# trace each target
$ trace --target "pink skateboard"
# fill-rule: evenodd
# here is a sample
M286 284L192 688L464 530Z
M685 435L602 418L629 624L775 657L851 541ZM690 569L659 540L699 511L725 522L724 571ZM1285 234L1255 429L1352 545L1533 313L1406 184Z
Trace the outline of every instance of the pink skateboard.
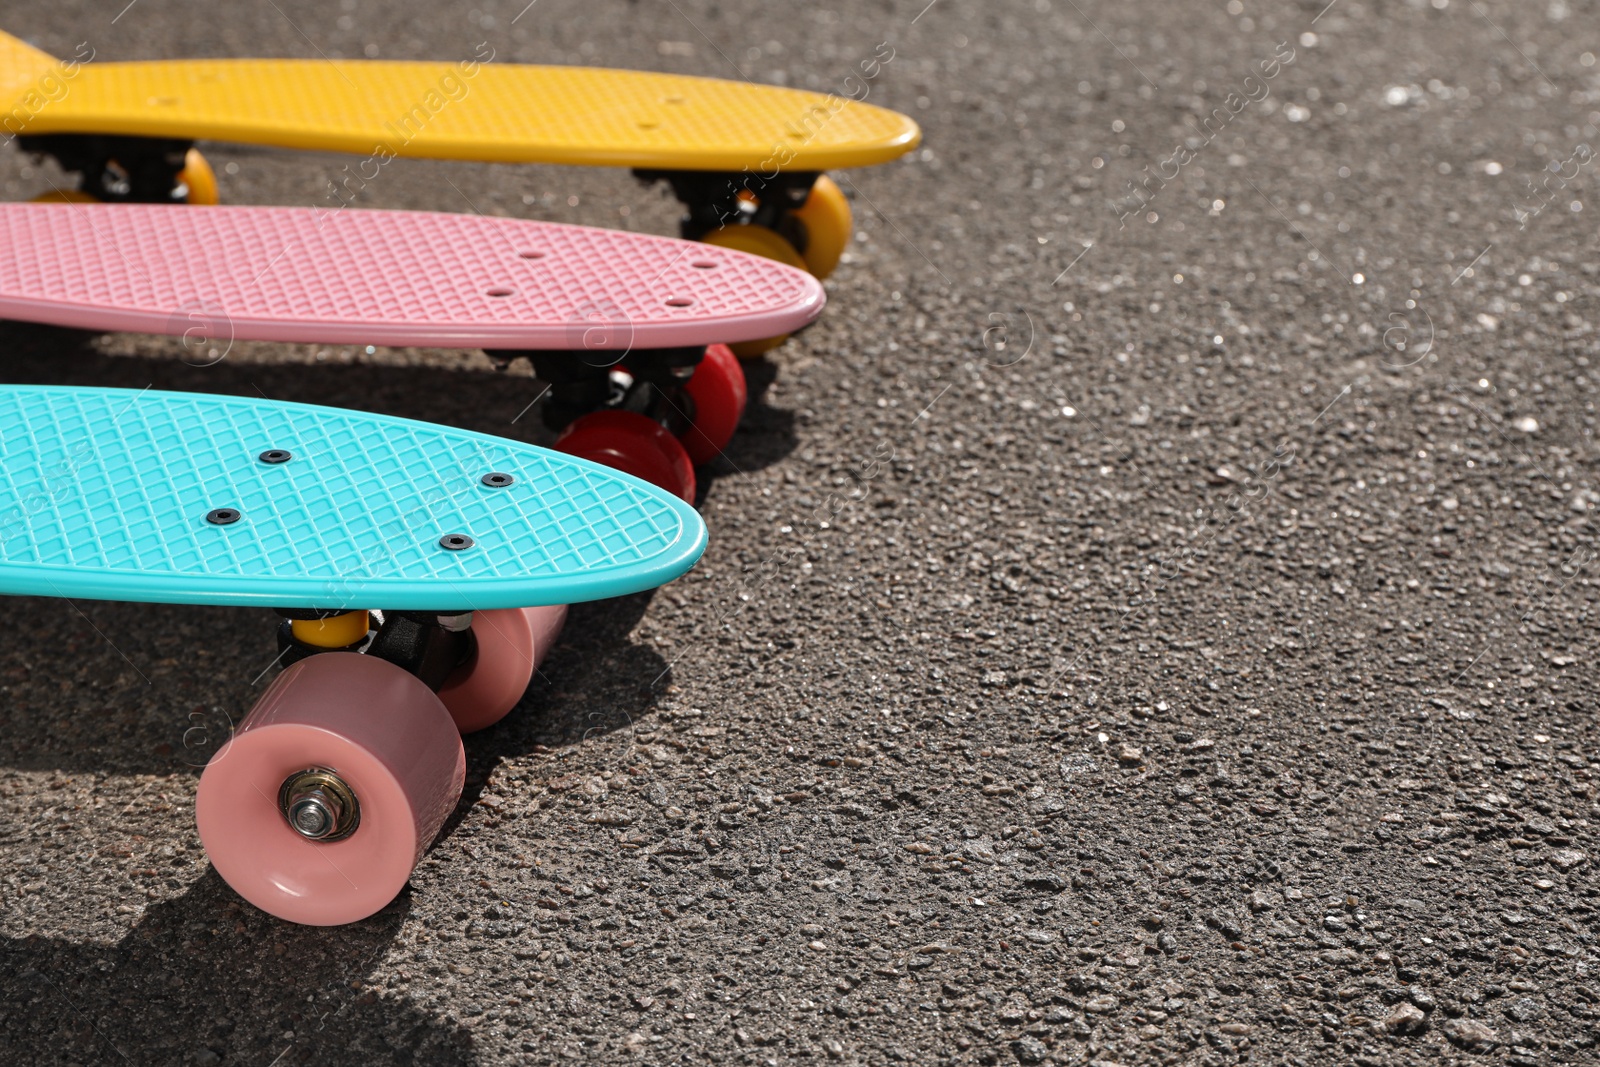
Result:
M814 321L826 301L819 282L804 272L754 255L670 238L507 218L431 213L281 208L79 204L3 204L0 215L0 317L85 329L161 333L181 337L188 352L210 363L221 360L234 340L482 348L502 366L523 355L550 387L544 420L564 433L556 447L617 467L693 500L693 465L715 457L732 437L746 400L742 370L727 345L790 333Z

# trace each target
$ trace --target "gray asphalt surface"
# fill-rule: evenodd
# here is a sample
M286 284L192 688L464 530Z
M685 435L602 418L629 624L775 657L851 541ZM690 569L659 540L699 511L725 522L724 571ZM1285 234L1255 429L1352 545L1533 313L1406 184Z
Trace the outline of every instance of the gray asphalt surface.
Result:
M14 600L0 662L0 1060L10 1063L1062 1063L1597 1063L1596 623L1596 177L1600 92L1595 4L1573 0L910 3L794 5L742 1L213 2L12 0L2 25L59 55L89 39L102 59L262 55L462 59L487 40L500 60L645 68L834 89L885 41L895 50L869 98L917 117L926 146L899 164L848 174L860 228L819 325L750 370L760 398L703 496L712 545L696 572L653 595L580 607L521 708L469 745L469 784L458 813L401 898L373 920L338 930L296 929L245 907L207 867L191 822L198 767L253 698L273 654L271 617L247 611ZM542 441L526 367L499 378L478 354L243 345L211 369L185 367L173 343L3 326L5 379L183 388L338 403ZM362 195L367 206L468 210L671 232L676 205L619 171L395 162ZM209 145L228 202L316 204L345 159ZM0 151L0 196L20 200L61 176Z

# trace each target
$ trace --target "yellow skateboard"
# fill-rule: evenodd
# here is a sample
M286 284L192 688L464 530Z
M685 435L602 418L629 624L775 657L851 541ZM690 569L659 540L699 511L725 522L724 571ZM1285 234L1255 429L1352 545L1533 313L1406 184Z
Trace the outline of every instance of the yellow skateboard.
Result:
M111 201L216 203L216 181L192 142L203 139L358 154L329 194L342 207L396 157L631 167L645 181L665 180L687 207L683 236L775 258L825 277L833 269L851 233L849 205L824 170L885 163L915 148L921 131L907 116L860 102L892 53L885 46L840 86L847 97L695 77L574 67L495 64L492 52L454 63L267 60L202 60L112 63L95 61L92 49L60 61L0 31L0 136L82 175L76 196Z

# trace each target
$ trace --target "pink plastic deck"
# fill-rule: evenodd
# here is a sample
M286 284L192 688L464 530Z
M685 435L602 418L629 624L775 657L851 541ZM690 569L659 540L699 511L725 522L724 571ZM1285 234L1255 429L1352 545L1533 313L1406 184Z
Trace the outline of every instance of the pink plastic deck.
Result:
M181 335L196 328L238 340L520 349L634 349L728 343L786 334L815 319L826 300L819 282L802 271L747 254L671 238L517 219L437 213L290 208L75 204L0 204L0 317L85 329Z

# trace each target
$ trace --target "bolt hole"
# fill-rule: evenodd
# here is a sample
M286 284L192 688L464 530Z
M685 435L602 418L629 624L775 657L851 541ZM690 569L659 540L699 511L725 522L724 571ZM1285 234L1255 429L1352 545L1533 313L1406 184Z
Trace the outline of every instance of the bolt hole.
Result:
M697 269L707 270L716 269L721 265L717 262L708 260L700 260L692 262L691 266Z
M291 451L280 449L269 449L259 454L258 459L262 464L275 465L287 462L293 458Z
M667 300L666 305L670 307L682 308L691 306L694 302L691 298L685 297L675 297Z
M499 298L510 297L515 292L511 288L505 287L495 287L487 290L487 296Z
M544 258L546 254L545 252L536 250L528 250L519 253L519 258L527 260L536 260Z

